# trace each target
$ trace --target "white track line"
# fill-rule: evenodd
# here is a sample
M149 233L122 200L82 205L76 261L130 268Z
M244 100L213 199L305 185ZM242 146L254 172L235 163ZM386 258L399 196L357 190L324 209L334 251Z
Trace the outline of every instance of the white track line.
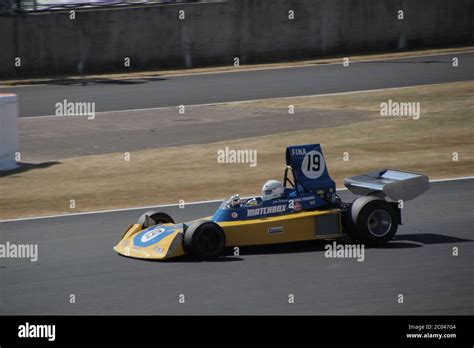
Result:
M73 213L53 215L46 216L32 217L12 219L0 220L0 223L7 222L12 222L34 220L54 218L58 218L74 216L99 214L119 212L128 211L138 210L142 210L165 207L170 207L179 206L179 204L175 203L173 204L155 205L138 207L104 210L88 212ZM436 182L444 182L465 180L469 180L474 179L474 176L464 176L466 177L448 178L430 180L431 183ZM217 200L198 201L185 203L185 205L191 205L222 202L225 199L215 199ZM338 188L337 191L343 191L347 190L347 188Z
M246 104L256 102L261 102L275 100L289 100L297 98L326 97L344 95L348 95L364 93L371 93L394 90L400 90L421 87L426 87L447 84L445 83L467 82L469 81L455 81L457 82L452 82L429 84L416 85L399 87L391 87L376 89L361 90L353 91L318 94L283 97L276 97L257 99L237 101L220 102L197 104L183 105L188 108L197 107L228 105L230 106L242 104ZM174 106L165 106L149 108L134 109L107 111L95 112L96 117L101 114L118 113L125 113L160 110L178 108L179 104ZM76 118L79 117L87 117L87 115L82 116L62 115L41 115L39 116L33 116L19 117L18 120L31 119L55 118L62 117Z

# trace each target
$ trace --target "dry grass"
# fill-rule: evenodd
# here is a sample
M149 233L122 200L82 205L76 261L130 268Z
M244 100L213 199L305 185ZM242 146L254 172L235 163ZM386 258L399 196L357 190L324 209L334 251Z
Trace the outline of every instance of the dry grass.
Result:
M322 144L330 173L341 187L343 177L374 169L392 167L426 173L431 177L453 177L474 174L473 100L474 82L462 82L378 92L307 98L292 98L291 103L298 107L345 110L352 109L364 110L374 115L372 120L345 126L293 132L254 138L202 145L195 145L149 150L132 153L130 162L125 162L123 154L112 154L68 159L57 165L46 168L29 170L0 178L0 218L7 218L68 212L73 212L178 202L181 198L187 201L221 198L237 192L243 195L257 194L265 180L271 178L281 178L284 166L284 151L286 146L318 142ZM389 99L401 101L416 101L421 103L421 118L417 120L402 118L383 118L378 115L380 102ZM232 149L256 149L258 153L258 164L254 169L247 164L219 164L216 160L218 150L227 146ZM248 108L254 105L276 108L288 106L288 99L282 100L276 99L263 102L247 103ZM452 152L459 152L459 162L452 162ZM76 200L76 209L69 209L70 198ZM348 152L350 157L348 163L342 160L343 152Z

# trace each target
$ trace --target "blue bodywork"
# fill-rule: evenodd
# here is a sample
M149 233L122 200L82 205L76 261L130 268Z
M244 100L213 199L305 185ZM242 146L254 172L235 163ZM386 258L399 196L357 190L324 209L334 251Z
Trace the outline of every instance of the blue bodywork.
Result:
M171 226L158 224L150 227L143 230L139 233L133 238L134 244L136 246L143 247L147 247L157 243L164 238L169 235L174 233L179 224L169 225Z
M291 168L293 175L294 187L290 188L285 188L284 196L280 198L268 201L264 201L259 197L252 199L241 200L237 205L233 206L230 201L224 201L211 218L214 222L246 220L267 217L289 214L300 211L314 210L326 206L331 203L334 203L335 195L335 183L329 176L323 155L319 144L308 144L310 145L291 146L286 149L286 165Z

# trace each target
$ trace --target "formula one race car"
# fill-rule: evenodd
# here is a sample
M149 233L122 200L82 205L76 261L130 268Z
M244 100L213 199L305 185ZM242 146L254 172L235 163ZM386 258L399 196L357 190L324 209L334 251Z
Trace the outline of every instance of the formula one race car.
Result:
M236 195L223 202L213 216L197 220L180 223L175 223L169 215L154 211L143 214L136 223L128 227L121 240L114 248L120 254L131 257L149 259L165 259L186 254L202 259L216 257L224 251L224 247L280 243L308 240L327 239L334 239L346 234L354 241L370 245L378 245L388 242L394 236L401 221L400 203L412 199L426 191L429 187L428 177L422 174L387 169L351 177L345 180L345 185L351 192L360 196L351 203L343 203L336 192L335 182L330 178L320 144L289 146L286 150L286 165L283 183L272 180L264 185L261 197L242 199Z

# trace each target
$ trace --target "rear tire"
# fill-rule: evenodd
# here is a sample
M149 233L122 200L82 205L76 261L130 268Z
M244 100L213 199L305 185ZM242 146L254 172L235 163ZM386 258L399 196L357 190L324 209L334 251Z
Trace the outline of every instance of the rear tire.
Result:
M367 202L352 215L353 220L354 220L349 232L351 239L364 244L377 246L378 245L383 245L392 239L398 228L398 215L396 209L387 201L379 199L375 199ZM353 207L354 210L355 203Z
M136 223L141 225L143 229L145 229L155 225L167 223L175 223L173 219L167 214L162 212L154 211L149 211L140 216L140 217Z
M225 235L223 229L217 224L211 221L196 221L187 228L184 235L183 244L185 252L201 260L218 257L224 251L225 241Z

